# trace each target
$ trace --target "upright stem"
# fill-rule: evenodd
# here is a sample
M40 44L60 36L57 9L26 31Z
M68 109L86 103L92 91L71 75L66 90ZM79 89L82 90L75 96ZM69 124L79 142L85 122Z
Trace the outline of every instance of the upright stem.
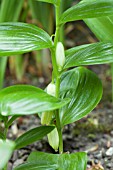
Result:
M7 133L8 129L7 123L8 121L8 117L4 117L4 136L6 141L7 137Z
M59 28L60 30L59 20L61 11L60 10L60 1L62 0L58 0L58 4L56 6L56 29L54 43L55 48L56 46L58 41L59 35Z
M8 121L8 117L4 117L4 127L5 125L4 129L5 127L4 132L4 138L6 141L7 137L7 133L8 129L7 123ZM5 168L4 166L3 170L7 170L8 163L6 163Z
M61 123L60 122L59 110L60 109L56 110L56 115L55 113L56 119L56 124L59 136L59 153L63 153L63 144L62 131ZM60 84L60 74L58 74L56 82L56 97L59 98Z
M53 82L55 78L56 88L56 95L55 93L56 98L59 98L60 84L60 72L58 71L58 67L56 61L56 53L55 55L56 48L59 38L60 28L59 21L61 10L60 4L61 0L58 0L58 2L56 6L56 29L54 41L54 49L51 50L52 58L53 69L52 82ZM58 108L55 112L56 122L56 126L58 131L59 137L59 153L63 153L63 146L62 131L61 123L60 121L59 110Z

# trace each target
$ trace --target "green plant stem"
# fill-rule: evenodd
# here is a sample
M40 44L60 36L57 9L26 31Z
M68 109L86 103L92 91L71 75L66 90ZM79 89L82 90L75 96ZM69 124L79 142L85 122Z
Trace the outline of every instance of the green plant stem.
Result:
M54 68L52 75L53 73L52 78L52 82L54 82L54 79L57 77L58 73L58 69L56 61L56 57L55 53L57 44L58 43L59 33L60 28L59 24L60 10L60 0L58 0L58 4L54 7L56 7L56 28L54 42L54 48L51 49L52 60L53 70Z
M55 94L56 98L59 98L59 94L60 86L60 74L57 75L56 84L56 96Z
M53 67L52 78L52 82L53 84L57 76L58 72L58 70L55 56L55 50L53 49L51 49L52 63Z
M56 87L56 95L55 93L56 98L59 98L60 84L60 72L58 71L58 67L56 61L56 53L55 55L56 48L59 38L60 27L59 22L60 15L61 9L60 4L61 0L58 0L58 4L56 6L56 29L54 41L54 48L55 49L51 50L52 54L52 58L53 70L54 68L53 73L56 73L52 75L52 83L54 78L55 78ZM58 108L55 112L56 122L56 126L58 131L59 137L59 153L63 153L63 144L62 133L62 129L60 121L59 110ZM54 76L55 74L55 77Z
M56 6L56 29L54 43L55 48L56 46L58 41L60 28L59 22L60 14L60 0L59 0L57 5Z
M7 134L8 128L7 124L8 120L8 117L3 117L4 123L4 129L5 127L4 132L4 140L8 139L7 138ZM3 170L7 170L8 162L3 169Z
M55 113L56 119L56 124L59 136L59 153L63 153L63 144L62 131L61 123L60 122L59 110L60 109L56 110L56 115ZM58 74L56 82L56 97L59 98L60 84L60 74Z
M8 125L7 127L8 118L6 117L4 117L4 129L5 127L4 131L4 135L5 141L7 138Z

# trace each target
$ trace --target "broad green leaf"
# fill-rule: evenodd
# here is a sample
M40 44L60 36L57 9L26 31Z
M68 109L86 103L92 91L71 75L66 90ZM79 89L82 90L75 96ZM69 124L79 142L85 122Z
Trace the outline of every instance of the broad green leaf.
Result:
M99 18L89 19L85 20L86 23L96 36L99 40L103 41L108 40L106 41L110 41L112 40L113 42L113 15L108 17L103 17ZM111 63L111 69L112 85L112 101L113 99L113 63Z
M86 170L87 157L86 153L82 152L69 154L68 153L60 154L52 154L40 152L32 152L29 157L27 163L19 166L13 170L18 170L22 169L23 170L27 170L27 169L30 165L33 169L34 164L35 166L38 170L42 170L41 167L45 166L46 168L46 170Z
M28 160L28 162L37 162L37 164L41 164L41 165L45 164L50 165L48 164L53 165L51 164L55 165L55 163L58 167L58 170L67 170L65 169L74 170L86 170L87 157L86 153L82 152L75 153L69 154L66 153L62 154L51 154L40 152L32 152L29 157Z
M15 149L19 149L23 147L33 143L41 139L46 135L51 132L54 128L54 126L39 126L41 127L37 127L26 132L18 138L17 138L15 142L16 144L16 145Z
M52 42L50 36L44 31L36 26L31 24L22 23L16 22L18 23L12 23L8 22L10 23L1 23L0 26L0 56L5 56L9 55L20 54L31 51L36 50L40 50L40 49L52 47Z
M27 162L35 162L40 165L41 165L45 164L46 166L46 164L51 165L55 164L53 165L57 164L59 158L59 154L46 153L42 152L38 152L34 151L35 152L32 152L29 156L27 160Z
M45 111L57 109L63 106L69 102L70 100L71 99L66 99L64 100L58 99L52 96L47 94L47 93L40 89L29 85L14 85L16 86L11 86L4 89L0 91L0 111L3 116L16 115L27 115Z
M96 43L84 45L78 46L70 49L66 51L66 62L64 68L68 68L70 67L83 65L87 65L102 64L109 63L113 62L113 42L99 42L101 43Z
M64 12L61 16L60 20L60 24L62 24L70 21L86 19L87 18L93 18L105 16L112 15L113 11L113 0L106 0L108 1L104 0L82 0L82 1L75 5L70 8Z
M82 152L77 152L79 153L65 154L61 154L59 157L59 170L86 170L87 162L87 157L86 153Z
M45 2L55 4L57 3L57 0L35 0L38 1Z
M78 68L73 69L66 72L62 75L61 86L61 88L60 89L62 98L68 97L72 98L71 99L70 103L63 107L60 111L60 117L62 126L69 124L76 121L80 119L89 113L93 110L100 100L102 95L102 85L99 79L96 75L96 74L92 72L87 69L82 67L78 67Z
M0 169L4 168L4 167L10 158L14 149L15 145L12 141L4 141L0 140Z
M86 19L84 20L85 22L92 31L96 36L99 40L104 41L113 40L113 15L108 17L106 16L107 17L95 18Z

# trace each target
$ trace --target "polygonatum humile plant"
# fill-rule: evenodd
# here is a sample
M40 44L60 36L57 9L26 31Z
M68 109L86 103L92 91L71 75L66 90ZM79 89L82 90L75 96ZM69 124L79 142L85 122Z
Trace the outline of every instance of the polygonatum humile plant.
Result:
M17 54L21 54L35 50L40 50L45 48L49 48L51 55L53 69L52 74L52 80L45 90L40 89L29 85L16 85L5 88L0 91L0 119L4 124L4 130L0 132L0 169L7 170L7 163L12 153L15 149L19 149L25 146L43 138L46 134L48 137L48 141L55 151L59 151L59 154L52 154L40 152L32 152L26 161L27 162L13 169L15 170L25 170L29 169L46 170L86 170L87 160L87 156L85 152L71 153L63 153L63 146L62 131L65 125L75 122L85 116L94 109L100 100L102 95L102 84L96 74L84 67L86 65L101 64L113 62L113 42L101 42L90 44L81 45L64 51L64 46L60 41L60 29L65 23L73 21L105 16L111 15L113 11L113 0L84 0L66 10L67 11L62 12L62 0L38 0L41 1L53 4L55 8L55 16L56 26L55 35L49 35L48 33L34 25L30 24L17 22L15 23L8 22L0 24L0 56L3 57ZM7 132L9 127L17 117L24 115L30 115L32 114L38 114L41 119L42 126L37 127L26 132L14 141L9 141L7 138Z

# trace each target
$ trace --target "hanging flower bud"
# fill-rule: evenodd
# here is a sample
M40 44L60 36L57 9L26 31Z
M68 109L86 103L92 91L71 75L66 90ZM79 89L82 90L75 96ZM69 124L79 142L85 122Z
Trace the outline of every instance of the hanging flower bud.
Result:
M58 42L56 48L56 60L58 67L59 71L61 71L63 66L64 66L65 62L65 56L64 47L62 43L60 42Z
M51 147L57 152L58 151L59 143L59 137L58 132L56 127L55 129L51 131L48 135L48 141Z
M46 111L48 112L43 112L41 116L41 124L44 125L50 125L52 119L53 113L53 111Z
M55 96L55 84L51 83L47 86L46 92L50 95Z
M45 111L47 112L43 112L41 116L41 124L44 125L49 125L51 122L54 112L52 111ZM49 95L55 96L55 85L52 83L51 83L47 86L46 91Z

